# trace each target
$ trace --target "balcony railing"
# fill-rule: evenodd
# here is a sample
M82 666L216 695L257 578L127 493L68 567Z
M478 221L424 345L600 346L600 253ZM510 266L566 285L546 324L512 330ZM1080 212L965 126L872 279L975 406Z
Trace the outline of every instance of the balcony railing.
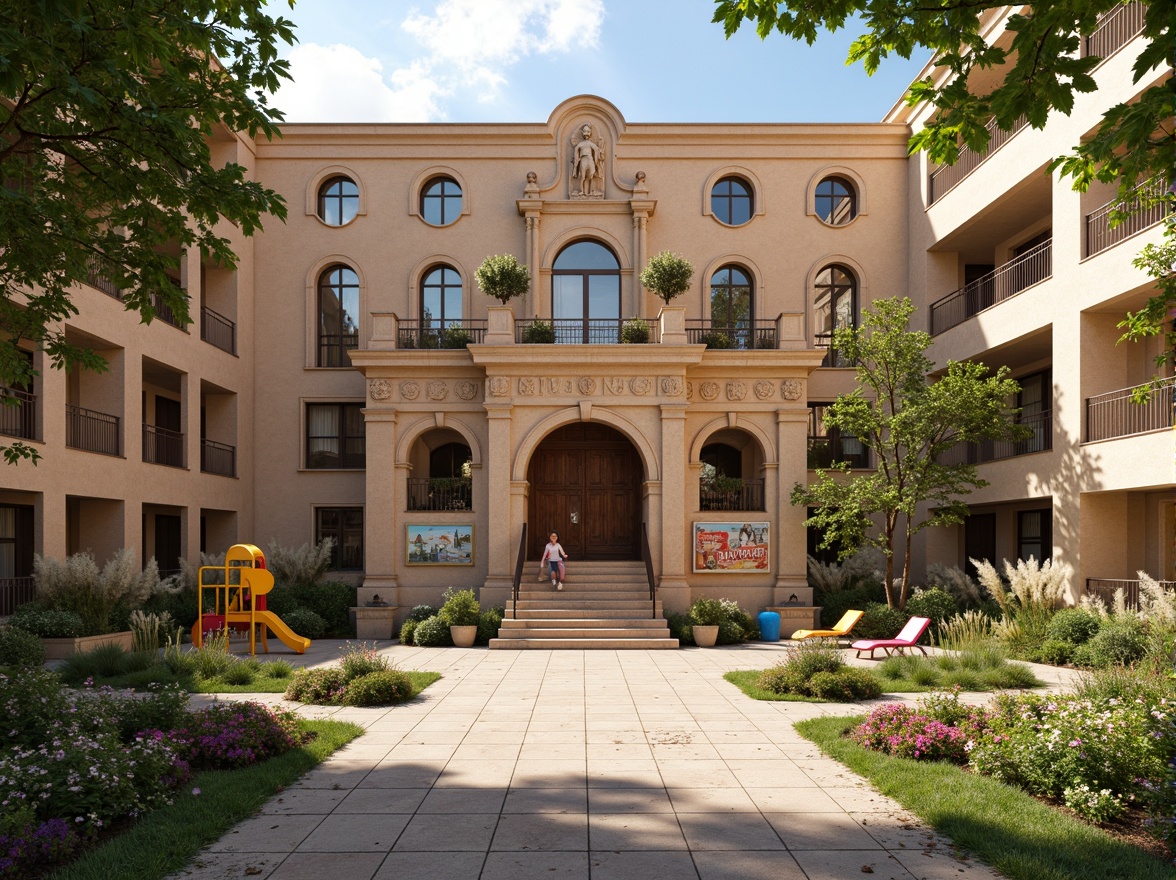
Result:
M120 417L104 413L90 410L71 404L66 404L66 445L71 448L116 456L120 454L119 431Z
M968 464L977 464L1006 459L1019 456L1052 450L1052 410L1044 410L1040 412L1022 416L1019 420L1019 424L1030 429L1032 433L1027 439L1019 441L1005 441L987 440L974 443L959 443L940 455L937 460L941 465Z
M777 345L777 325L775 320L759 320L738 323L734 325L710 319L687 319L686 324L687 342L693 344L705 344L712 349L775 349Z
M111 297L117 299L121 299L121 290L102 273L101 264L99 260L92 257L89 261L89 269L87 277L87 282L90 286Z
M213 310L202 306L201 313L201 339L218 348L236 356L236 329L235 322Z
M201 472L232 477L236 477L236 466L235 447L201 438Z
M401 349L460 349L471 343L480 343L484 341L487 321L482 320L445 321L422 320L401 320L398 329L397 347Z
M815 333L814 346L819 349L825 349L826 353L821 365L822 367L853 368L857 364L832 347L833 333Z
M940 198L961 182L1002 146L1010 140L1029 123L1027 117L1023 116L1016 119L1008 132L999 128L994 117L986 126L989 136L987 147L983 152L976 152L966 145L960 146L956 163L952 165L943 165L935 167L929 174L929 204L933 204Z
M932 303L930 307L930 326L932 335L937 335L960 324L987 309L1050 277L1052 273L1052 238L1039 244L993 271Z
M699 510L704 511L765 511L764 489L765 478L742 478L737 481L741 484L737 486L732 485L735 478L725 478L728 488L720 488L703 480L700 484Z
M1100 599L1110 608L1114 606L1114 598L1117 591L1123 590L1127 608L1139 609L1140 581L1125 579L1087 578L1085 585L1085 595ZM1168 591L1176 591L1176 581L1158 581L1157 583L1164 589Z
M869 467L869 451L855 438L820 436L808 436L807 469L829 469L834 463L847 462L851 468L863 469Z
M1092 256L1163 220L1172 209L1172 199L1164 197L1166 188L1163 181L1154 180L1143 183L1133 191L1133 196L1125 202L1114 198L1085 217L1086 256ZM1111 226L1112 215L1121 213L1126 214L1117 225Z
M185 328L184 323L169 304L165 301L163 295L159 292L152 292L151 301L157 317L164 322L181 330ZM172 286L186 298L187 295L178 282L172 279Z
M659 337L659 322L655 319L632 318L614 319L534 319L515 320L515 342L521 344L551 342L558 344L620 344L622 340L622 331L625 324L635 321L644 322L647 330L647 341L651 343L657 342Z
M1160 382L1158 387L1151 389L1145 403L1134 403L1132 397L1136 389L1150 387L1145 385L1122 389L1090 397L1086 401L1086 442L1133 435L1172 427L1176 400L1176 378L1168 378Z
M471 480L467 478L409 478L408 483L408 511L464 511L472 508L471 495Z
M35 582L32 576L18 577L0 578L0 617L12 615L18 607L32 601L35 597Z
M31 440L36 439L36 395L19 389L0 388L0 435Z
M358 345L358 334L347 334L343 335L335 334L321 334L319 338L319 350L318 367L351 367L350 358L344 353L350 350L356 349Z
M143 424L143 461L146 462L181 468L185 467L185 450L184 433L148 424Z
M1143 29L1146 13L1146 4L1138 2L1134 2L1117 6L1113 9L1099 16L1099 23L1095 31L1082 40L1081 57L1096 56L1105 60L1125 45Z

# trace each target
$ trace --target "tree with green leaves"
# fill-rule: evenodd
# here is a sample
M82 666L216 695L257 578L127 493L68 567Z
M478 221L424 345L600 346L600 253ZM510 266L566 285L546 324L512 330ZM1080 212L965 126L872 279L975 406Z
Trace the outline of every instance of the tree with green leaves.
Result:
M188 323L188 295L170 282L183 250L198 251L218 266L234 268L237 257L217 226L224 219L248 236L260 229L264 214L284 219L287 208L278 194L249 179L241 163L214 160L209 141L225 131L274 137L281 117L265 100L289 74L287 62L277 58L279 44L294 42L292 23L269 15L260 0L7 0L0 7L0 234L0 385L27 389L34 373L17 346L23 341L43 349L52 368L106 369L101 356L66 339L62 323L79 312L71 297L73 286L99 276L120 290L123 303L149 323L162 308ZM30 447L16 444L0 448L9 461L38 457Z
M862 326L835 329L832 344L845 361L856 365L857 388L840 396L826 411L825 424L859 440L870 451L874 469L868 473L854 472L843 462L816 472L816 480L809 485L795 484L790 503L815 509L806 523L821 532L821 548L836 548L844 558L864 544L876 545L886 554L886 591L889 606L904 609L910 586L911 545L914 535L927 527L960 524L969 510L960 497L987 485L970 463L946 464L940 461L957 444L984 440L1026 440L1031 430L1015 423L1016 411L1008 404L1020 388L1003 366L994 375L981 363L949 361L944 372L929 382L933 361L925 354L932 341L928 333L908 329L914 306L908 298L875 301L872 309L863 309ZM901 581L896 585L894 573L896 544L901 543L903 558Z
M935 111L910 141L910 151L926 150L932 162L954 164L962 144L982 153L988 144L990 120L1007 133L1023 115L1035 129L1044 127L1051 112L1071 113L1077 95L1098 90L1092 72L1103 59L1078 52L1083 38L1097 29L1100 17L1124 5L1122 0L1053 0L1014 6L983 0L925 5L879 0L717 0L714 21L722 23L728 38L749 20L763 39L774 31L813 44L820 30L835 31L860 24L864 31L852 42L846 63L861 62L869 75L891 54L908 59L916 52L927 52L937 63L932 74L913 84L905 98L910 106L927 104ZM1163 79L1142 89L1137 98L1108 107L1094 133L1049 167L1073 178L1075 189L1085 191L1093 181L1117 182L1120 210L1112 214L1111 223L1122 222L1132 212L1154 207L1156 200L1173 201L1172 191L1138 186L1153 179L1172 184L1176 158L1176 90L1173 78L1157 76L1171 66L1173 0L1137 0L1146 8L1140 50L1133 66L1134 83ZM1145 246L1136 265L1157 279L1157 292L1138 313L1129 314L1120 325L1126 341L1164 334L1168 344L1156 361L1159 368L1176 358L1176 333L1171 324L1176 301L1176 226L1169 220L1162 244ZM1000 9L1011 11L1005 26L1012 40L1003 46L988 43L985 33Z

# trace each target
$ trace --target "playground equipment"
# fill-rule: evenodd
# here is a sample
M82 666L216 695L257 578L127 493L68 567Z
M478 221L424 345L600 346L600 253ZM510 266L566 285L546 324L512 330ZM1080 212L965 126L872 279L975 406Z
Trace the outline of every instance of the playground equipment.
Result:
M192 644L201 648L204 634L223 629L227 638L230 630L249 631L251 656L255 654L257 632L260 627L264 652L268 653L267 630L271 630L282 642L298 654L302 654L312 644L310 640L295 633L275 614L266 610L266 596L274 586L274 577L265 567L264 553L256 546L249 544L237 544L228 549L223 566L201 566L198 572L198 618L192 629ZM213 611L205 614L203 602L205 590L212 590L214 596Z

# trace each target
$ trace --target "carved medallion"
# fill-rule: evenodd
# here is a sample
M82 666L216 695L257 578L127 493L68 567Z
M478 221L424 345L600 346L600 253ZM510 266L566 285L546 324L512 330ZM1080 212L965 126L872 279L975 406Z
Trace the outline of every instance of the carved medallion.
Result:
M597 387L597 383L595 379L590 377L581 377L577 384L580 393L586 396L593 395L596 391Z
M713 401L718 397L720 388L717 382L708 380L700 383L699 388L699 393L702 398L707 401Z
M507 377L501 376L495 376L488 379L488 383L490 394L497 397L508 396L510 389L510 381Z
M636 377L631 380L630 384L630 388L633 394L640 395L648 394L652 386L651 380L647 377Z
M687 400L692 400L694 396L694 382L686 382L686 394Z
M381 401L389 399L392 394L392 385L387 380L381 378L369 381L369 394L373 400Z
M727 383L726 390L728 399L735 401L741 401L746 397L747 389L746 383L742 381L732 381Z
M477 395L477 386L474 382L467 380L461 380L455 383L454 389L457 396L463 400L471 400Z
M797 379L789 379L783 381L781 385L781 393L786 400L794 401L801 399L803 392L803 384L801 380Z
M772 396L774 389L773 383L765 380L760 380L754 384L753 389L756 397L762 400L767 399Z
M660 384L662 394L668 396L678 396L682 394L683 388L681 379L676 377L662 377Z
M518 388L519 395L530 396L535 396L538 392L538 381L533 377L525 377L519 379Z
M441 401L445 399L448 395L448 388L446 382L439 380L433 380L428 383L426 387L427 395L430 400Z
M614 395L620 395L624 393L625 387L625 379L618 377L605 377L603 380L604 387L607 392Z
M420 387L418 383L410 381L400 383L400 392L402 397L407 400L416 400L420 393Z

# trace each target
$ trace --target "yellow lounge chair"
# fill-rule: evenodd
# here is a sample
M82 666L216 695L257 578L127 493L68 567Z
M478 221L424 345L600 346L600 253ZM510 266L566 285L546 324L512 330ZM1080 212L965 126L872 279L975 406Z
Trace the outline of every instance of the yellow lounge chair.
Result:
M848 610L836 624L831 629L805 630L798 630L792 634L791 639L799 641L811 638L838 638L848 635L863 615L865 611L855 610Z

